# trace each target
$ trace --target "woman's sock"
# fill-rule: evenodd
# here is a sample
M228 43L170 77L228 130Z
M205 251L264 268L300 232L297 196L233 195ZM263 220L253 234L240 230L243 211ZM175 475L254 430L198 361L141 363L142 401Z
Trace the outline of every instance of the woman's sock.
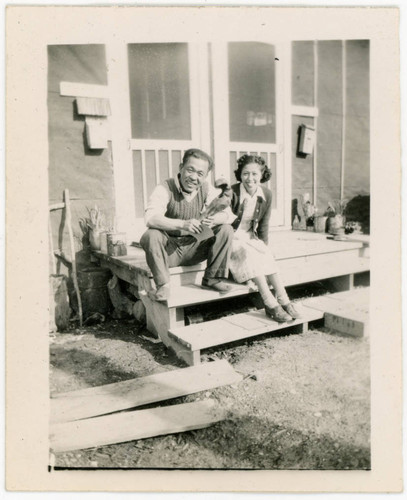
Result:
M254 278L253 279L253 280L257 286L260 294L265 305L271 308L276 308L279 304L271 292L265 277L263 276L259 276Z
M276 297L277 301L280 305L287 305L290 301L289 297L288 296L286 290L278 273L273 273L275 274L268 275L267 278L267 282L272 285L275 292Z

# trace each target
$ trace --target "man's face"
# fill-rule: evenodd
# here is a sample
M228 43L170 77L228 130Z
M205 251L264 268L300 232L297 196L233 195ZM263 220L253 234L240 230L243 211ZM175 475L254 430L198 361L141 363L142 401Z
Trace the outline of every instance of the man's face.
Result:
M188 193L191 193L199 188L207 177L208 171L209 166L207 160L190 156L186 163L180 165L180 182L184 191Z

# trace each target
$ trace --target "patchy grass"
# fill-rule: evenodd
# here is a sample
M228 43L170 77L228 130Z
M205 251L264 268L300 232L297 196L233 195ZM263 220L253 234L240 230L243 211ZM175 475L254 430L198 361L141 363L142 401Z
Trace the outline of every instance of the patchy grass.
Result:
M56 454L56 467L86 467L240 469L370 469L370 380L368 339L355 339L336 335L323 328L299 335L277 336L266 335L244 342L205 351L202 361L224 357L246 378L237 385L227 386L163 403L189 402L211 397L227 410L227 419L205 429L66 453ZM56 335L51 342L51 361L50 382L51 392L60 392L105 384L178 368L185 366L160 344L155 344L141 337L149 335L133 321L112 321L99 326Z

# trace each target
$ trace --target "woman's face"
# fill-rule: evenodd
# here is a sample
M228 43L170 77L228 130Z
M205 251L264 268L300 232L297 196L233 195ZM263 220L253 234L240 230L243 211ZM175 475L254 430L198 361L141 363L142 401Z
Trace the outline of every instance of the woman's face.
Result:
M262 170L260 165L256 163L249 163L242 168L241 175L241 180L245 188L249 193L249 194L253 194L257 189L260 183L262 176Z

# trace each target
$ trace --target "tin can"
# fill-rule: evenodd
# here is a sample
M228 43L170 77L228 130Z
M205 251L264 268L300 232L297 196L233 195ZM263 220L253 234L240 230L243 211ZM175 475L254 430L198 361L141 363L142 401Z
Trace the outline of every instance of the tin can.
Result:
M107 251L108 255L113 256L123 256L127 255L126 237L126 233L107 233Z

